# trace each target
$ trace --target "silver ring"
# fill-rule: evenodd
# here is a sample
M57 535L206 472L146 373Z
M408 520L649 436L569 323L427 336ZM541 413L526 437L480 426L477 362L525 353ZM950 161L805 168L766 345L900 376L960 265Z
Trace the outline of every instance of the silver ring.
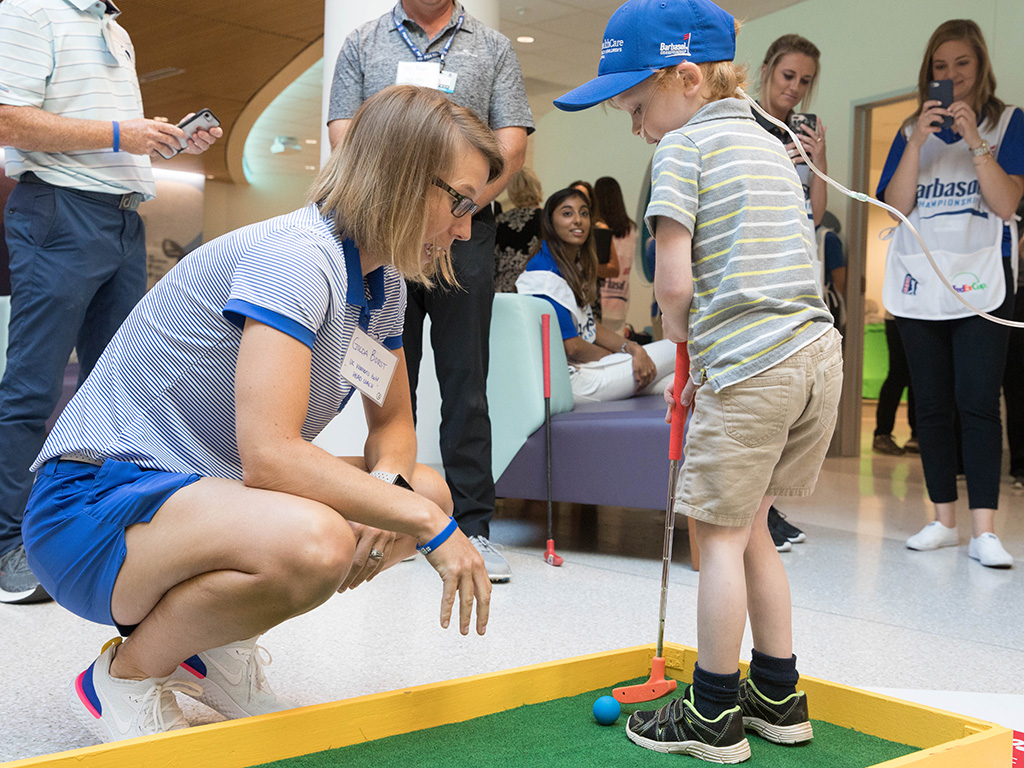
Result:
M368 555L370 559L376 560L380 560L384 557L384 553L382 551L375 549L371 549Z

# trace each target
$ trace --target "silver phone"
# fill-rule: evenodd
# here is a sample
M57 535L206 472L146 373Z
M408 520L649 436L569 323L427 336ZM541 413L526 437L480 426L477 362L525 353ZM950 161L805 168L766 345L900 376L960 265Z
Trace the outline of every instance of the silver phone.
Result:
M185 139L180 140L180 147L179 152L188 148L187 140L193 136L197 131L202 130L208 131L212 128L220 125L220 121L211 110L204 108L199 110L190 117L181 121L177 126L184 131L186 135Z

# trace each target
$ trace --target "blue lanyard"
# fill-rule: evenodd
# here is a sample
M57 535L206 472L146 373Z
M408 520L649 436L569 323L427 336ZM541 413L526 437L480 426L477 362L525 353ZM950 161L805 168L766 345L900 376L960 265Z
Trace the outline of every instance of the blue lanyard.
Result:
M418 62L428 61L437 58L440 60L440 71L443 72L445 64L445 58L457 34L463 26L465 15L464 11L459 17L450 37L440 52L436 51L425 54L417 47L410 37L403 24L400 23L395 16L394 9L392 9L392 18L396 28L404 41L416 58Z

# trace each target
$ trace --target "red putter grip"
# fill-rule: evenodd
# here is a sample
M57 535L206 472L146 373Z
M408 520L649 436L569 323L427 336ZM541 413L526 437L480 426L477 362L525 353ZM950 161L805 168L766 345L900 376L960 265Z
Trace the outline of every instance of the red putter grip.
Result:
M542 348L543 370L544 398L550 398L551 394L550 367L550 339L549 335L550 323L550 314L543 314L541 318L542 330Z
M673 398L674 402L671 415L669 457L670 461L678 461L682 459L683 451L683 439L686 416L686 409L682 404L680 398L689 376L689 359L686 342L677 344L677 349L673 388Z

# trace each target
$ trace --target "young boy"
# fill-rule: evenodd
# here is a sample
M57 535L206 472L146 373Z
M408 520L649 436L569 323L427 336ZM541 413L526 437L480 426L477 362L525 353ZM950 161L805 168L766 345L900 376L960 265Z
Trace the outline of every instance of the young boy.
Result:
M628 719L627 734L636 744L659 751L687 753L709 761L735 763L751 756L743 726L776 743L800 743L813 736L792 650L791 606L787 576L767 528L767 512L775 497L811 494L834 429L842 378L841 339L817 291L810 253L814 237L805 214L802 188L792 165L778 141L758 126L736 91L745 74L734 66L736 24L731 16L707 0L629 0L612 15L605 32L598 77L558 99L555 106L571 112L607 101L631 115L633 132L658 145L652 168L652 198L645 216L657 242L656 297L663 311L665 334L675 342L688 342L692 370L681 399L693 409L677 496L677 512L695 518L702 562L698 599L698 658L691 684L678 699L656 711L637 711ZM738 661L747 614L750 618L754 643L748 678L740 682Z

